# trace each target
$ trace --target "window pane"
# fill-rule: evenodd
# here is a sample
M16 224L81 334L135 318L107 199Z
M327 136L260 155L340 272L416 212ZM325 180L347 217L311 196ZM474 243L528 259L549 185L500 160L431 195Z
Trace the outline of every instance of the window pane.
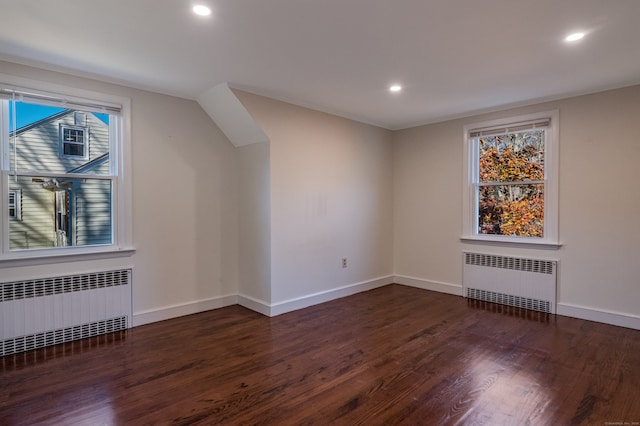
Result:
M67 155L77 156L84 157L84 145L80 144L70 143L65 143L64 146L64 154Z
M109 160L110 139L109 130L109 115L22 102L9 101L11 131L9 137L9 166L11 170L23 171L34 171L53 173L76 173L106 175L110 175ZM15 132L13 128L13 119L15 109Z
M21 221L9 221L10 250L112 244L112 180L83 178L75 179L41 177L35 176L20 176L17 182L10 176L11 186L22 191Z
M487 234L532 237L543 237L544 227L544 184L529 184L527 185L507 185L485 186L479 187L478 202L478 234Z
M483 137L479 138L479 182L514 182L526 180L544 180L544 129L510 133L501 135Z
M64 128L63 131L63 140L64 142L68 142L83 143L83 130L77 129Z

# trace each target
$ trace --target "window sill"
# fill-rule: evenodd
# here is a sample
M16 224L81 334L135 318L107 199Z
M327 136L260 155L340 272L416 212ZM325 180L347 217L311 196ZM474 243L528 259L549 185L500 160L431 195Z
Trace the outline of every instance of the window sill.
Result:
M110 248L104 249L79 252L75 250L70 252L60 252L60 253L48 251L45 253L35 253L31 251L27 253L13 253L4 257L0 258L0 269L12 267L29 266L41 265L64 262L82 261L108 259L127 257L131 256L136 252L135 248Z
M477 245L497 246L523 248L550 250L557 250L563 247L561 243L526 241L521 239L512 241L500 239L495 239L471 237L460 237L460 242Z

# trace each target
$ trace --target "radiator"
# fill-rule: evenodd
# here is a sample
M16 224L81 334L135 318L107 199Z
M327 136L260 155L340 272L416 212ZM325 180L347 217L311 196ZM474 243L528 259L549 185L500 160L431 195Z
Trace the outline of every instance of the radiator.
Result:
M467 252L463 252L463 288L465 297L475 299L549 313L556 313L556 281L557 261L513 257Z
M126 329L131 326L132 311L131 284L132 271L128 269L0 283L0 357L21 352Z

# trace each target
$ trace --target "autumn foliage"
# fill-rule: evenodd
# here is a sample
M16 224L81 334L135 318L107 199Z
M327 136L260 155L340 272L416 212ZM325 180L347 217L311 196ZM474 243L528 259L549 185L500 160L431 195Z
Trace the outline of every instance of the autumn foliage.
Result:
M480 137L479 142L479 233L486 234L543 237L544 221L544 142L544 130L523 131L494 136Z

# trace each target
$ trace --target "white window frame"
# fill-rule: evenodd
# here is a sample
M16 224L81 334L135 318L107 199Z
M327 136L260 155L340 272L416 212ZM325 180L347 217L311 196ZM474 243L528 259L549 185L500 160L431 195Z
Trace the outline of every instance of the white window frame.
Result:
M18 221L21 220L21 190L17 189L9 189L8 192L9 197L8 202L8 212L12 207L10 200L11 193L13 193L14 204L13 207L15 213L12 215L7 213L9 221L10 220Z
M135 252L132 239L132 181L131 118L131 102L129 98L28 79L10 75L0 74L0 90L14 90L18 92L33 94L40 97L61 100L71 108L94 107L100 112L100 108L116 108L120 110L119 118L111 123L110 133L118 137L111 137L110 160L115 172L112 178L112 201L113 217L112 226L113 238L112 244L89 246L76 246L19 250L10 251L9 246L9 223L8 194L12 172L9 163L8 143L3 142L8 138L10 129L9 116L5 100L0 100L0 190L3 195L0 198L0 268L5 267L53 263L62 260L89 260L129 256Z
M554 110L522 115L512 116L494 120L472 123L464 125L463 178L463 219L461 240L471 242L484 242L490 244L545 246L552 248L559 247L558 220L558 179L559 127L559 110ZM476 138L471 137L471 133L483 129L506 128L520 124L541 121L547 119L551 122L545 132L544 216L544 228L543 237L528 237L485 234L479 234L477 225L478 221L477 214L478 210L479 148Z
M59 133L59 157L64 158L82 160L89 160L89 129L88 127L73 125L60 124ZM64 138L65 130L74 131L82 131L82 142L80 143L73 141L66 141ZM83 144L83 155L66 154L64 149L66 144L78 145Z

